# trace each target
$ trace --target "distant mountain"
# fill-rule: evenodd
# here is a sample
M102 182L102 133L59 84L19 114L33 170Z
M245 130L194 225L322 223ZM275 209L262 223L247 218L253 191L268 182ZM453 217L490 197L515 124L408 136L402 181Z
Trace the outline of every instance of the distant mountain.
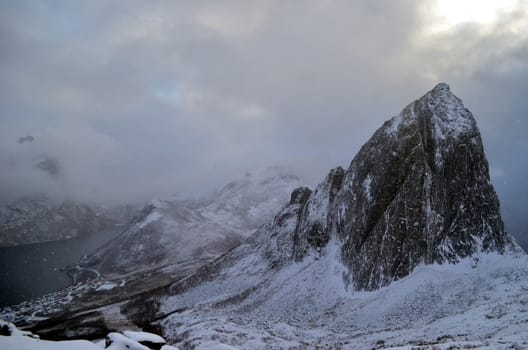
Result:
M272 167L255 174L249 173L242 179L229 183L221 190L205 198L189 200L155 200L146 205L132 221L124 232L108 244L84 259L80 264L82 268L94 269L105 275L123 274L162 267L173 264L201 265L205 261L216 257L239 244L265 222L271 220L277 209L286 203L290 192L301 183L301 179L281 167Z
M66 239L87 235L126 223L132 215L133 209L122 207L114 207L110 208L69 201L57 201L42 195L23 197L0 207L0 246L9 246L27 244Z

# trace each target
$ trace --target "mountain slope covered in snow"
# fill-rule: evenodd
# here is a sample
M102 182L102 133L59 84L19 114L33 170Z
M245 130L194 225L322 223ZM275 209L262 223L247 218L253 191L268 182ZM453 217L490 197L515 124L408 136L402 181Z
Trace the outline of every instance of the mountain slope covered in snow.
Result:
M177 264L206 261L216 257L239 244L265 222L270 220L278 209L286 203L292 190L301 184L301 179L284 168L272 167L254 174L247 173L245 177L227 184L222 190L203 199L195 200L158 200L150 202L135 218L124 232L107 245L84 259L80 265L85 268L95 269L104 274L127 273Z
M357 348L421 345L460 346L499 348L503 345L523 347L528 340L525 326L528 322L527 291L528 259L503 228L498 199L491 183L479 131L471 114L445 84L440 84L381 127L359 152L347 170L337 167L313 192L303 187L295 191L289 204L275 218L237 248L202 268L199 272L172 285L167 293L141 297L160 306L156 316L165 331L175 339L182 337L190 341L219 338L243 347L303 346L303 341L344 344ZM222 331L225 322L231 330Z

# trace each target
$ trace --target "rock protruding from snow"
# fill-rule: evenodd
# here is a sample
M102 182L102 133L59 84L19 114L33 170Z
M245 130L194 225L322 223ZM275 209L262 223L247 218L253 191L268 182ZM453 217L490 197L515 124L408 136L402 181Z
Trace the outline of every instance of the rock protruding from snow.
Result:
M292 192L290 201L290 205L293 204L303 204L307 201L310 196L312 192L308 187L299 187Z
M293 254L297 260L301 260L306 254L309 248L313 248L318 252L327 244L330 238L330 233L329 229L330 211L337 193L340 191L345 173L344 168L338 167L331 170L323 182L319 184L304 205L294 237L294 250Z

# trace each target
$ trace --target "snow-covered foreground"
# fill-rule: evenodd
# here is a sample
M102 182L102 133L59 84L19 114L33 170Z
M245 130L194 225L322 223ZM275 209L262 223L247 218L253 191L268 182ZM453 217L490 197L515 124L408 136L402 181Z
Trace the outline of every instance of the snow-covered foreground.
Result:
M85 340L57 341L50 341L42 340L29 332L22 331L16 328L13 324L0 320L0 326L1 330L0 337L0 349L5 350L98 350L102 349L117 350L149 350L150 348L140 343L145 341L156 344L165 344L165 340L154 334L144 332L124 331L123 334L117 333L110 333L105 339L95 343ZM167 345L163 345L160 350L177 350L179 348Z
M247 275L233 276L224 284L218 282L202 284L181 295L170 297L165 301L165 307L187 310L169 315L162 323L167 338L180 341L175 345L204 347L219 342L243 349L298 349L311 348L366 349L451 349L469 348L490 349L528 349L528 257L523 253L509 255L485 254L463 260L458 264L430 265L418 267L411 275L375 292L348 292L340 277L341 272L332 251L324 256L301 263L294 263L279 272L273 279L259 278L257 273L252 279ZM196 308L186 303L199 303Z
M166 339L180 349L212 349L221 350L244 349L435 349L528 349L528 257L522 253L502 255L498 254L483 254L452 264L419 266L411 275L375 292L354 292L347 289L341 277L343 270L334 244L329 244L321 256L312 256L299 263L291 263L279 271L265 271L257 268L259 258L255 256L251 264L239 262L247 268L240 270L238 264L228 267L224 284L219 279L202 284L179 295L170 296L163 302L167 313L182 308L186 311L174 312L162 321ZM113 349L149 349L137 342L141 340L159 341L160 337L141 332L110 333L108 337L113 343L80 341L51 342L33 338L2 321L0 327L7 324L13 334L0 337L0 349L35 350L59 350L63 349L92 350L104 348ZM164 346L163 350L170 350L176 347Z

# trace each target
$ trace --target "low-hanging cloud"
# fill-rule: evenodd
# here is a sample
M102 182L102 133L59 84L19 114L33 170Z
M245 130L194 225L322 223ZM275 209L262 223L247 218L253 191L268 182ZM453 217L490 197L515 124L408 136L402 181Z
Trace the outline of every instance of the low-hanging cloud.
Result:
M211 189L251 169L285 163L298 169L312 185L323 177L331 166L348 164L358 149L383 122L442 80L448 82L477 118L508 222L518 230L525 221L513 214L528 195L526 155L528 150L525 91L528 87L528 7L520 1L489 23L470 22L441 27L432 5L419 1L266 1L252 2L231 0L186 2L132 2L95 1L76 3L67 1L5 2L0 5L0 102L2 106L0 122L0 190L4 199L26 192L43 191L86 200L121 202L146 199L178 192L197 192ZM52 178L30 164L43 153L61 165L59 175ZM34 142L16 143L21 135L32 135Z

